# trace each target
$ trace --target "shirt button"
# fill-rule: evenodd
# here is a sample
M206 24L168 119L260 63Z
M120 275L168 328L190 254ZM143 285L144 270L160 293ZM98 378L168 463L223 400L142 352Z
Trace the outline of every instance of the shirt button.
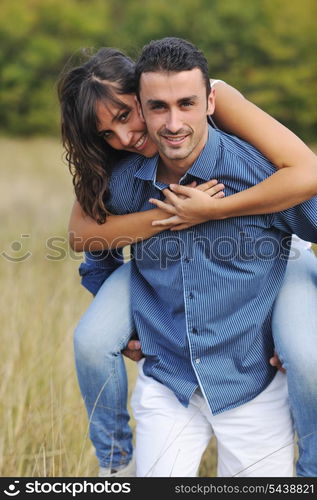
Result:
M189 299L193 299L194 298L194 294L193 293L189 293L188 297Z
M189 263L190 261L191 260L187 257L185 257L184 260L185 263Z
M201 360L199 359L201 358L198 358L195 360L196 364L199 364Z
M197 328L193 327L192 329L192 333L197 334L198 332Z

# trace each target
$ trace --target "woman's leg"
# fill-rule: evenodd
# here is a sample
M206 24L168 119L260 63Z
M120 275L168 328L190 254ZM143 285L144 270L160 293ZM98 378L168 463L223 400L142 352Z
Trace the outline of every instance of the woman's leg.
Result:
M102 286L88 309L82 317L75 331L74 342L74 349L77 373L79 384L89 417L90 438L95 447L100 466L104 468L115 469L123 467L132 459L132 433L128 423L129 419L127 408L127 377L124 363L121 352L132 332L131 312L130 307L130 264L126 263L115 270Z
M317 259L310 250L301 249L299 258L288 262L285 278L274 308L273 317L273 333L277 352L287 372L290 404L299 442L299 457L296 468L298 476L311 477L317 477Z

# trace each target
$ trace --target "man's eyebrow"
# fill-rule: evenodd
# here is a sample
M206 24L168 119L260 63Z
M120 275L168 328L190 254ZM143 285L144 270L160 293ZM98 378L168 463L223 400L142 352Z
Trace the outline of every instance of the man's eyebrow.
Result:
M190 95L192 96L188 96L180 98L177 102L180 103L184 101L190 101L198 99L198 96L196 95Z
M148 99L147 102L147 104L151 105L156 104L164 104L165 102L165 101L158 99Z
M185 96L177 100L178 105L179 104L185 101L191 101L199 99L197 95L192 95L190 96ZM167 103L163 100L159 99L148 99L147 102L147 104L152 105L161 104L165 104Z

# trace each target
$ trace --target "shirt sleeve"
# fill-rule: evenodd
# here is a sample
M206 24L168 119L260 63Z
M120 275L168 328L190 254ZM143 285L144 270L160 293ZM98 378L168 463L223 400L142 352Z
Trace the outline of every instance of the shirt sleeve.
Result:
M96 295L99 289L104 282L112 273L116 269L124 263L123 253L123 249L118 249L114 250L111 250L99 252L85 252L85 260L79 265L79 274L81 277L81 284L94 295Z
M317 243L317 195L309 200L279 213L273 214L273 221L272 225L278 229L287 232L285 233L295 234L306 241Z

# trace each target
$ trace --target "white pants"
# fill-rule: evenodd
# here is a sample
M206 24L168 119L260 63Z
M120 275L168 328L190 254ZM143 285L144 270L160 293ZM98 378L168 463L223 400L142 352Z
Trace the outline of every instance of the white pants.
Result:
M194 393L187 408L182 405L171 390L151 378L144 375L142 360L139 364L139 374L132 398L131 404L136 422L136 456L138 477L193 477L197 475L202 455L213 435L217 437L218 457L218 476L255 477L293 477L293 459L294 461L293 428L288 403L286 376L279 372L267 388L254 399L238 407L214 416L210 411L200 391Z

